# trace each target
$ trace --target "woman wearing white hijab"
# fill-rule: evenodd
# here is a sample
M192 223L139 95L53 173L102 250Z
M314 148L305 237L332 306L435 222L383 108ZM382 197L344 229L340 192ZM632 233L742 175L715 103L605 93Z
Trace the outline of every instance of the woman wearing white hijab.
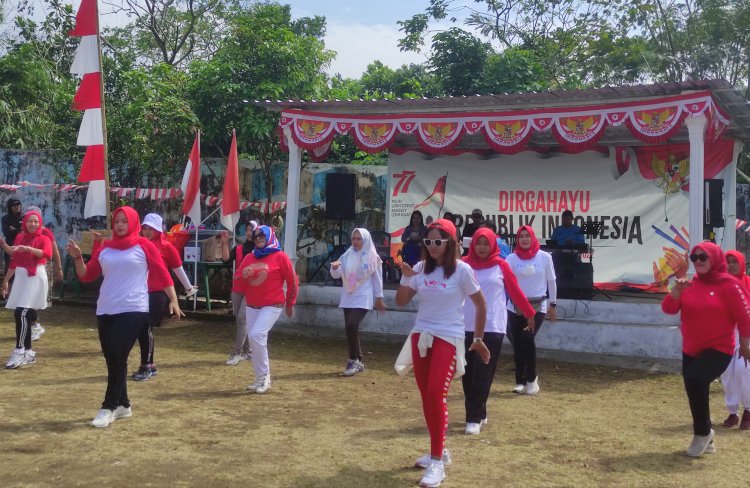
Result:
M364 370L363 358L359 338L359 325L369 310L386 311L383 299L382 261L375 248L369 231L363 228L355 228L352 233L351 240L352 244L339 260L332 263L330 273L334 279L342 279L343 285L339 307L344 310L345 327L349 352L349 358L343 376L352 376Z

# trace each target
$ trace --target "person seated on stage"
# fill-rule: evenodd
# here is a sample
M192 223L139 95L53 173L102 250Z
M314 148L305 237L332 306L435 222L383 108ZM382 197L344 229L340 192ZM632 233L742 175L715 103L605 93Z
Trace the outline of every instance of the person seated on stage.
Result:
M569 210L565 210L562 214L562 225L556 227L550 237L559 246L571 247L577 244L585 244L585 237L581 228L573 224L574 217L573 212Z
M473 209L471 216L472 222L465 225L462 234L464 238L468 237L472 237L476 230L481 227L484 222L484 215L481 209Z

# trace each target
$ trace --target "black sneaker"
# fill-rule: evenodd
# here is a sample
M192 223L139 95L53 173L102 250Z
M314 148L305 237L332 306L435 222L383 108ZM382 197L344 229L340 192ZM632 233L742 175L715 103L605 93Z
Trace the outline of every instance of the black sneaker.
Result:
M156 376L158 372L155 364L149 364L148 367L150 371L150 376Z
M152 374L150 368L146 365L142 365L137 372L132 375L132 379L136 381L144 381L148 379Z

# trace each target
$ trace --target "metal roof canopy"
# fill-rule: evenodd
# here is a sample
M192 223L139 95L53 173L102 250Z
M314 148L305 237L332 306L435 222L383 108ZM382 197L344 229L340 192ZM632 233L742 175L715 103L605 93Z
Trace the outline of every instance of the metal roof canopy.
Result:
M548 108L581 107L611 103L657 100L666 97L708 90L716 102L729 116L731 120L725 134L729 138L750 142L750 104L734 86L724 80L693 81L616 86L598 88L566 90L562 89L538 92L410 99L366 100L276 100L254 101L255 105L276 112L293 109L329 114L388 115L417 113L426 114L448 114L474 111L503 113L519 110L528 110ZM647 144L633 136L627 128L607 126L598 146L615 145L642 146ZM527 143L531 147L551 147L560 145L548 132L536 132ZM489 148L480 134L470 135L466 134L456 149L472 149ZM413 135L398 134L392 146L406 148L419 148ZM688 131L684 125L669 141L673 144L688 142Z

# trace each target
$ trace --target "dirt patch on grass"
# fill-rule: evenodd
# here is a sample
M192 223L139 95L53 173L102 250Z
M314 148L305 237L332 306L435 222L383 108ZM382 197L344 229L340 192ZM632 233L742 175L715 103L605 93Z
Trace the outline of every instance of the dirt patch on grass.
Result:
M411 467L414 459L428 450L428 437L423 424L418 394L412 378L399 379L392 367L400 345L364 339L366 372L351 378L339 377L347 351L343 337L314 337L276 331L269 340L273 383L270 393L258 396L244 391L252 380L251 365L244 361L234 368L223 365L234 336L233 323L185 321L156 330L156 358L160 374L143 383L128 382L134 417L117 421L108 429L94 429L88 424L98 409L104 393L106 369L98 345L93 309L57 306L40 314L47 333L36 344L38 364L13 371L0 371L0 432L3 453L0 465L0 485L7 487L111 486L178 487L376 487L415 486L421 473ZM691 436L690 417L679 376L548 361L540 363L541 394L537 397L513 396L510 358L503 355L489 404L489 423L480 436L463 436L463 398L459 382L452 386L449 401L451 416L448 444L455 460L444 486L624 486L736 486L747 481L747 454L750 450L750 432L717 428L717 453L694 461L683 454ZM15 336L10 312L0 310L0 343L9 354ZM725 415L720 385L715 384L712 396L713 420L720 422ZM131 357L131 372L138 364L137 345Z

